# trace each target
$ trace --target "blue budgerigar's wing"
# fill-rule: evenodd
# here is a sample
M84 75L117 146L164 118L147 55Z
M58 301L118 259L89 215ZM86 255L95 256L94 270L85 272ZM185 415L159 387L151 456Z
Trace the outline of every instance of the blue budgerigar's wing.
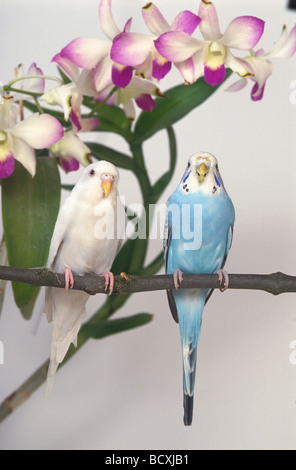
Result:
M169 224L168 221L168 217L167 217L165 222L164 235L163 247L164 253L164 259L165 271L167 274L167 266L168 252L172 235L172 228ZM171 290L167 290L167 296L169 305L172 315L174 319L177 323L179 322L178 315L178 313L175 301L173 294Z
M233 236L233 227L234 229L233 223L231 226L230 224L229 230L227 236L226 244L226 248L222 263L220 269L223 269L227 259L228 253L231 247ZM205 302L205 306L206 304L210 298L214 290L215 289L211 289L208 293Z

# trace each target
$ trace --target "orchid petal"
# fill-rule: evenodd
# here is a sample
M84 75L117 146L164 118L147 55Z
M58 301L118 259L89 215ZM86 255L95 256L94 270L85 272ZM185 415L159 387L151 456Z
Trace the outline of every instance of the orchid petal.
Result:
M217 14L215 7L211 1L206 0L202 0L199 9L198 14L201 19L200 30L205 40L210 40L208 41L216 40L220 39L222 35L220 31L219 22Z
M93 77L94 85L97 92L101 91L112 83L111 72L112 74L112 67L113 63L110 58L109 56L105 56L96 66L94 70Z
M265 53L265 58L281 58L283 59L292 57L296 51L296 24L292 29L288 35L286 27L283 28L282 34L280 39L270 51L266 55Z
M201 18L190 11L186 10L179 13L173 22L172 27L173 30L178 30L183 32L189 35L192 35L196 28L200 23L201 22Z
M78 133L81 129L80 116L81 118L80 112L72 108L71 109L71 114L70 112L71 118L71 122L76 129Z
M222 63L217 67L213 68L207 65L205 65L204 70L204 80L212 86L215 86L219 84L224 80L226 73L226 71L224 63Z
M76 82L77 88L82 95L93 97L96 93L96 91L94 83L94 72L93 70L89 70L83 69L85 70L82 70Z
M130 66L122 66L118 64L114 63L113 62L112 71L112 81L114 85L120 88L123 88L127 86L130 82L132 78L133 74L133 68Z
M99 119L96 117L92 117L90 118L84 118L80 119L81 131L82 132L86 132L91 131L97 128L99 123Z
M3 100L0 106L0 129L8 129L15 126L16 125L19 114L19 110L17 106L13 104L13 96L11 95L4 95L2 98Z
M111 0L101 0L99 7L99 18L102 29L105 35L111 40L120 33L120 31L116 25L114 21L111 9Z
M91 153L89 148L81 141L73 130L66 132L61 140L55 144L51 146L51 150L58 158L62 158L68 160L74 158L79 162L85 166L90 162L89 158Z
M13 148L14 158L19 161L32 176L34 176L36 171L36 162L35 153L33 149L30 144L26 143L23 139L16 136L12 134Z
M152 111L154 108L156 104L154 100L152 99L151 95L147 94L142 94L136 98L135 99L136 103L140 109L144 110L145 111Z
M240 76L244 78L248 78L254 75L254 72L252 66L249 61L250 60L246 60L233 56L231 52L228 49L225 59L225 64L232 70Z
M231 84L227 89L226 87L225 91L230 92L234 92L239 91L246 87L247 83L247 79L243 78L242 78Z
M170 25L167 22L159 10L156 5L151 2L142 8L142 14L147 27L156 37L167 31L171 29Z
M254 74L254 79L258 85L259 86L255 88L253 95L259 95L264 87L267 80L271 75L273 70L273 66L271 62L263 57L259 56L255 56L255 57L252 56L247 58L248 63L250 63L255 75Z
M123 32L130 32L132 23L132 18L130 18L126 23L124 27Z
M121 33L114 39L113 44L111 48L111 59L116 62L123 65L131 66L135 66L140 64L144 62L148 56L153 46L153 39L146 35L138 33Z
M262 87L259 87L258 83L255 83L252 89L251 94L251 99L254 101L260 101L263 97L265 87L265 83Z
M41 93L44 91L45 85L45 79L43 78L38 78L32 79L34 78L30 79L26 79L24 82L24 86L23 88L28 91L32 91L37 93ZM36 63L32 63L29 68L27 74L28 75L38 75L43 76L43 71L38 67L37 67Z
M170 62L158 55L153 61L153 63L152 76L158 80L160 80L166 76L169 72L171 69L171 62Z
M79 75L79 70L78 66L71 61L68 57L64 56L60 53L58 53L53 57L51 61L57 63L68 75L72 80L72 81L76 81L78 79Z
M225 46L242 50L248 50L253 48L257 43L263 34L265 22L260 19L256 17L250 16L242 16L238 17L231 21L221 39L221 41Z
M154 42L156 48L161 55L170 61L175 63L182 62L189 58L199 50L203 48L204 42L197 39L193 38L186 34L181 31L170 31L163 34L156 40Z
M10 176L13 173L15 165L14 158L12 154L9 154L4 161L1 161L0 159L0 178L6 178Z
M62 49L61 54L71 60L75 64L81 68L90 69L94 68L97 63L105 56L109 53L110 48L109 41L101 40L94 38L80 37L75 39Z
M74 158L65 159L61 158L58 158L58 160L60 164L63 168L66 174L72 171L77 171L79 168L79 162Z
M150 79L152 77L153 67L153 59L152 54L149 54L144 62L143 62L135 67L135 75L137 76L145 79L146 78Z
M65 120L68 121L71 109L71 100L73 92L74 87L72 83L60 86L50 90L40 97L40 101L45 101L51 105L59 105L63 108Z
M35 114L20 122L10 131L13 137L17 137L22 139L30 146L37 149L40 149L48 147L52 145L61 139L63 135L63 129L59 121L52 116L48 114L43 114L35 113Z
M132 122L134 121L136 112L135 113L135 108L134 104L132 100L127 101L129 102L123 104L123 108L126 116L129 121Z

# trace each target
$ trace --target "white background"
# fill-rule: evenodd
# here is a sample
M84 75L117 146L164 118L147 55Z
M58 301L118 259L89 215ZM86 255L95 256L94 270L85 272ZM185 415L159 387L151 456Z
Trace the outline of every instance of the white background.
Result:
M237 449L296 449L296 367L290 363L290 345L296 338L296 294L286 294L276 297L263 292L230 290L225 293L215 292L205 310L199 353L193 426L186 429L183 424L181 358L178 328L171 317L164 292L134 295L117 316L123 316L145 311L153 312L154 320L147 326L98 341L90 340L58 374L51 400L44 402L44 386L0 426L0 449ZM295 235L296 231L296 160L295 143L296 105L291 103L291 82L296 79L296 60L274 60L274 73L268 82L263 101L255 103L250 100L250 87L236 94L225 93L225 85L204 104L174 126L178 141L178 164L172 183L166 190L160 202L164 202L176 187L190 155L199 150L210 151L217 156L224 182L236 208L236 221L233 246L226 265L229 273L271 273L279 270L292 275L296 273ZM49 61L63 47L77 36L103 37L97 17L98 1L0 0L0 79L4 84L14 76L14 67L22 62L26 70L34 60L47 73L56 74L56 66ZM37 369L49 355L51 328L43 317L36 335L32 334L38 318L38 309L32 321L23 321L13 301L9 285L0 322L0 340L4 343L5 364L0 366L0 402ZM296 13L286 9L286 0L215 0L222 31L235 16L254 15L266 20L265 33L259 44L267 50L278 40L284 22L290 30L295 23ZM166 132L160 132L145 144L145 152L152 181L156 180L166 169L169 162ZM136 0L113 0L113 10L116 23L121 29L130 16L134 16L133 31L146 31L141 15L141 7L146 3ZM156 0L157 5L170 23L179 11L188 8L197 13L199 2L195 0ZM129 203L140 201L137 183L127 172L121 171L120 192ZM115 135L99 136L100 141L117 149L127 151L125 143ZM175 72L159 86L163 90L182 82L181 77ZM104 299L97 295L88 302L88 317L98 308ZM161 249L162 242L160 238L151 244L149 259ZM64 182L77 181L77 173L63 178Z

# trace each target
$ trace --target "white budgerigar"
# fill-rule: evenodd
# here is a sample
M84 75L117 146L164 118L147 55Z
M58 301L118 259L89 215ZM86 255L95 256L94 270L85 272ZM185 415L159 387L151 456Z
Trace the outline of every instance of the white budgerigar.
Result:
M50 247L48 266L56 272L65 274L65 290L60 288L47 287L45 297L45 311L48 321L53 321L53 334L46 389L46 397L50 394L58 366L63 360L71 343L75 344L85 311L85 305L90 296L85 292L71 289L74 284L73 273L80 276L90 272L104 276L109 293L113 293L114 277L110 270L114 259L122 243L124 237L125 225L124 209L118 196L117 186L119 175L117 168L108 161L99 161L86 167L71 193L62 206L57 219Z

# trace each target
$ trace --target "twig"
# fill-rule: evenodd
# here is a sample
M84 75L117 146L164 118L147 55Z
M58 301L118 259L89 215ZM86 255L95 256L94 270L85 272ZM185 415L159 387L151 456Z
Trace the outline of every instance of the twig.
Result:
M292 276L279 272L271 274L229 274L229 289L243 289L262 290L275 295L290 292L296 292L296 276ZM47 268L33 268L29 269L15 268L4 266L0 266L0 279L31 284L35 286L48 286L65 288L64 275L56 273ZM115 276L115 281L114 294L128 294L142 292L172 289L174 288L172 276L168 275L140 276L131 276L123 273L119 276ZM105 289L105 282L103 277L91 273L83 276L74 276L74 289L84 291L90 295L94 295L100 293L107 293ZM189 288L221 288L217 274L184 274L184 280L180 288L188 289Z

